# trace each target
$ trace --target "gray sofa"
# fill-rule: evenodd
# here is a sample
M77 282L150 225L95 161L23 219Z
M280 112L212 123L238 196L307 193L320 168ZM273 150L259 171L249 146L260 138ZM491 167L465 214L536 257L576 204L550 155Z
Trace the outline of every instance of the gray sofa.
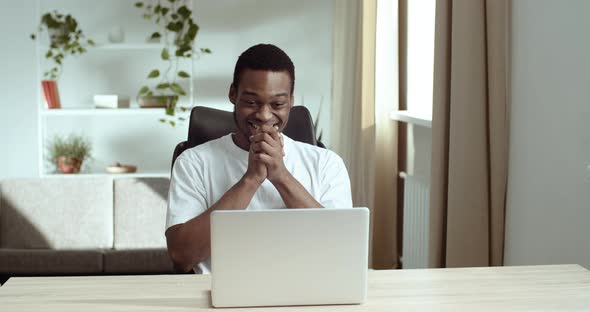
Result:
M0 182L0 275L7 276L30 275L53 275L163 273L173 273L173 267L166 250L165 236L166 198L170 180L166 178L112 178L108 176L92 177L65 177L5 180Z

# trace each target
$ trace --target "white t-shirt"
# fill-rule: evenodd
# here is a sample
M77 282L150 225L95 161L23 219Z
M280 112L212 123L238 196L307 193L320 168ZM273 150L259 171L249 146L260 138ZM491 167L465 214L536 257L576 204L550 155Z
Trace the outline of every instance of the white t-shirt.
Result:
M185 222L199 215L214 204L233 186L241 179L247 170L249 153L235 145L230 134L217 139L213 140L184 151L176 160L173 168L168 199L167 222L166 228ZM283 135L285 156L283 160L287 169L321 205L327 208L343 208L352 207L350 183L346 168L341 158L332 151L308 144L295 141ZM248 205L246 210L280 209L286 207L279 193L270 181L265 180ZM204 273L210 273L210 258L198 265L197 271Z

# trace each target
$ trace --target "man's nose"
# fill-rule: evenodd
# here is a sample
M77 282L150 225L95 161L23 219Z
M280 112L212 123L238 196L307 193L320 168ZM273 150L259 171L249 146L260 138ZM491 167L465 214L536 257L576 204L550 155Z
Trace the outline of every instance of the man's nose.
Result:
M272 114L270 106L265 104L260 106L256 114L257 119L258 119L263 122L270 120L272 118Z

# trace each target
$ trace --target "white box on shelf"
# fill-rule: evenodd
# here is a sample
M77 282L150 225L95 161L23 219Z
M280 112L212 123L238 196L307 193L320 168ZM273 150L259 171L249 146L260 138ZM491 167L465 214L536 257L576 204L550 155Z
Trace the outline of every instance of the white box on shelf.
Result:
M124 96L112 95L94 95L94 104L96 108L130 108L130 101L129 97Z

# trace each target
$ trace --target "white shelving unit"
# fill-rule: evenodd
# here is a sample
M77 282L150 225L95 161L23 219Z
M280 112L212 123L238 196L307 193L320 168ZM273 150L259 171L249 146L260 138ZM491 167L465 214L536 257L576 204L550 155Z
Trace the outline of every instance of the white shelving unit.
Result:
M41 109L40 114L41 124L43 128L42 134L47 132L47 119L52 117L65 116L105 117L106 118L116 116L125 116L129 117L138 116L152 116L156 117L164 115L165 111L163 108L127 108L115 109L93 108L65 108L61 109ZM155 177L170 177L170 172L165 171L157 172L138 172L126 174L113 174L106 172L83 172L76 174L66 174L52 173L46 172L43 162L43 157L40 161L41 176L49 178L65 178L88 177L109 176L115 178L132 178ZM40 147L44 148L44 139L39 139ZM46 152L42 152L42 157Z
M159 27L143 20L131 1L105 0L111 4L109 10L102 9L109 6L105 4L94 12L87 9L95 3L88 0L82 1L54 0L37 0L38 21L44 13L55 10L70 13L77 20L87 36L97 42L95 46L89 47L86 54L76 57L67 56L64 71L70 75L66 82L58 81L58 88L61 99L62 109L47 109L43 97L41 82L48 60L44 57L49 45L40 38L36 42L38 93L38 146L39 150L38 169L41 177L53 177L70 178L95 176L130 177L170 177L170 162L175 144L186 139L186 132L182 131L184 137L174 137L179 131L162 124L157 120L166 116L164 108L138 108L134 96L145 82L148 71L153 67L161 68L159 55L165 44L159 43L138 42L149 35L151 31L148 27ZM52 134L58 133L63 129L69 129L64 134L88 131L94 135L93 150L100 150L102 156L109 151L109 147L98 146L116 134L118 151L113 150L113 157L103 157L90 171L72 175L53 173L46 161L46 143ZM91 101L93 94L117 94L131 97L131 108L119 109L95 108ZM127 26L129 42L119 43L107 43L106 37L99 35L108 33L110 26L118 24ZM104 167L119 160L124 164L138 165L138 172L130 174L111 174L104 171ZM184 100L186 105L192 106L194 102L194 90L192 73L185 88L188 93ZM182 70L194 73L194 61L189 61ZM146 166L140 165L147 160L153 161ZM192 9L192 0L188 3ZM120 68L112 64L121 64ZM139 149L139 144L146 148ZM142 144L135 142L141 140ZM81 88L73 84L79 84Z
M129 50L162 50L164 47L164 45L159 43L96 43L96 46L89 47L93 50L108 50L112 51ZM48 50L49 46L47 45L41 45L42 50Z
M64 108L62 109L45 109L41 110L41 115L46 118L52 116L124 116L140 116L145 115L162 116L166 111L162 108L123 108L117 109L95 108Z

